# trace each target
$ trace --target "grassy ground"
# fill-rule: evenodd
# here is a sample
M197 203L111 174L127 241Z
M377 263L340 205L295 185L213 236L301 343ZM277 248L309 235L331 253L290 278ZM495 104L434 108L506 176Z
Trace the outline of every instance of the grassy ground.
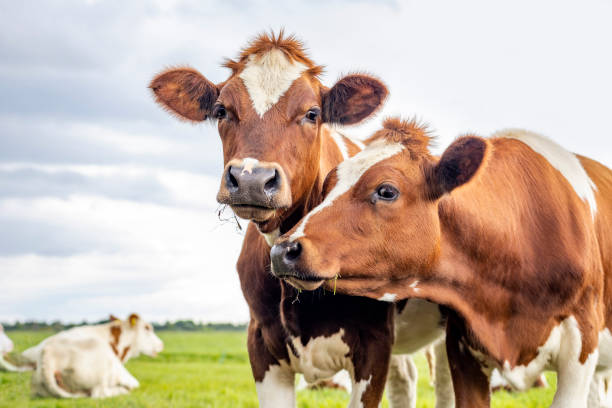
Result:
M141 387L129 395L102 400L62 400L30 398L30 373L0 373L0 407L45 407L156 407L211 407L220 408L257 407L257 401L245 347L245 334L241 332L160 332L160 336L165 342L165 351L156 359L142 357L128 361L127 368L141 382ZM497 392L493 398L493 407L547 407L551 403L554 390L554 386L546 390L532 390L526 393L516 394ZM298 393L298 408L332 407L336 408L346 407L348 396L344 391L328 390L324 391L302 391ZM427 366L423 356L419 355L416 359L419 371L418 407L433 407L433 390L429 384ZM39 342L51 332L9 332L19 351ZM549 383L555 384L554 375L549 375ZM385 399L382 407L389 407Z

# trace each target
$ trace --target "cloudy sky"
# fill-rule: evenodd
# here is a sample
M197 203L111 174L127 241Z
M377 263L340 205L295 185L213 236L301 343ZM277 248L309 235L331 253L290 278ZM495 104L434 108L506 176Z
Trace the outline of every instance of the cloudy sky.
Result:
M304 39L314 60L327 67L324 80L329 86L343 73L366 70L385 80L392 94L381 114L363 126L345 129L347 133L362 138L378 126L383 115L416 116L432 125L441 149L458 135L469 131L485 135L505 127L524 127L547 135L570 149L612 165L612 3L608 0L491 2L486 0L442 1L238 1L65 1L43 2L25 0L0 3L0 271L0 321L35 319L75 321L137 311L154 322L185 317L205 321L247 321L248 315L234 268L242 238L234 223L219 221L215 196L222 168L221 145L214 125L179 123L154 104L146 86L154 74L169 65L190 64L215 82L224 80L229 72L219 66L224 57L233 57L256 32L283 27Z

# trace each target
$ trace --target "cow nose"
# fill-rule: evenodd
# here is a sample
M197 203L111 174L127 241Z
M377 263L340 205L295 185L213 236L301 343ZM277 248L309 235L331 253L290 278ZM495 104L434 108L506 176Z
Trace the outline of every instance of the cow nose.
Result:
M302 252L302 246L299 242L295 241L294 242L284 241L272 247L270 253L273 273L278 277L295 275L295 269L296 261L298 261Z
M226 186L230 194L240 196L254 203L260 204L268 203L272 197L277 193L280 188L280 178L277 170L273 168L259 167L254 167L246 168L242 166L231 166L227 169L226 176Z

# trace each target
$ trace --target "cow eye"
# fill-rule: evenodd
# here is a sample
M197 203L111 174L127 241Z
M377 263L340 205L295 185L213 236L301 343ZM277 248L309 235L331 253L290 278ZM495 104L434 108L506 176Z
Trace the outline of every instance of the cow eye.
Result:
M381 200L388 201L392 201L396 200L399 195L399 191L393 186L389 184L381 184L377 189L375 193L376 198Z
M315 123L321 112L319 108L317 107L313 107L305 114L304 119L307 122L311 123Z
M218 104L213 109L213 117L218 120L220 120L226 118L227 114L227 112L225 106Z

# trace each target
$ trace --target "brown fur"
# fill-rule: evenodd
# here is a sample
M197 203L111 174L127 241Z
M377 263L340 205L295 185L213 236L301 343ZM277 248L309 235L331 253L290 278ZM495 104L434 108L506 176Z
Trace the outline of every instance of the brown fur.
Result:
M612 171L587 158L579 158L597 188L598 210L593 224L588 205L577 196L566 179L541 156L517 140L498 138L486 140L471 136L459 138L448 148L439 160L420 150L426 140L417 135L410 148L370 168L351 189L332 205L313 215L306 226L299 265L304 274L314 279L330 279L339 274L340 278L334 284L338 292L375 298L391 292L399 299L413 297L423 298L449 307L448 349L458 406L488 406L488 386L486 377L478 375L480 363L463 351L467 345L489 357L500 366L506 361L513 367L530 363L555 326L570 315L575 317L582 333L581 364L596 347L599 332L611 322L612 275ZM382 182L394 184L401 193L394 202L373 202L371 196ZM330 189L337 182L332 172ZM389 129L397 136L397 126L393 126Z
M120 324L118 325L111 325L110 330L112 340L110 343L110 345L114 353L118 356L120 355L119 349L118 348L122 331Z

